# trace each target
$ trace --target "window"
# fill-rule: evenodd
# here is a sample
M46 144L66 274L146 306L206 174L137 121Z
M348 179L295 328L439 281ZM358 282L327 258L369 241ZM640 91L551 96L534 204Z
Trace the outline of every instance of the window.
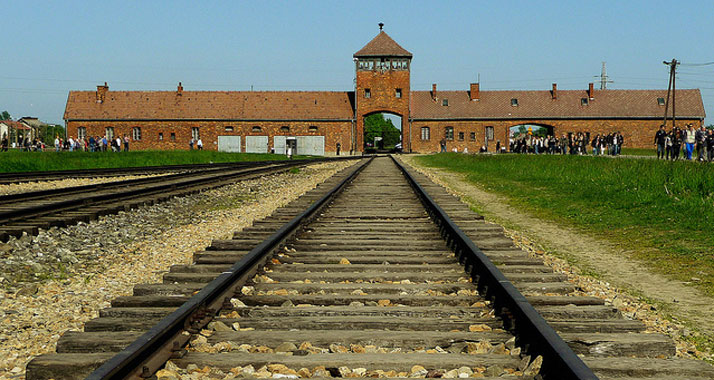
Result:
M290 127L288 126L282 126L280 129L280 131L285 133L290 132Z
M581 106L587 106L589 103L589 99L587 98L581 98Z
M430 128L428 127L422 127L421 130L421 140L430 140Z
M318 127L313 125L311 126L309 126L308 129L309 132L318 132Z
M158 140L161 141L163 140L163 133L159 133L158 136Z
M460 132L459 131L458 136L459 141L463 141L465 136L464 132Z
M141 140L141 128L139 127L133 127L132 132L132 136L133 140L137 141Z
M195 141L196 140L200 139L200 132L199 127L192 127L192 137Z
M395 92L396 99L397 98L401 98L402 96L402 90L401 88L397 88Z
M454 138L454 132L453 127L445 127L445 139L449 140L453 140Z
M511 101L511 106L515 106L514 107L518 106L518 99L516 98L512 98Z
M176 140L176 136L175 133L172 132L170 135L170 137L171 141L175 141Z
M365 88L367 89L364 89L364 97L367 98L371 98L371 90L369 88Z
M665 99L661 97L658 97L657 100L658 105L660 106L664 106L665 104Z
M448 100L449 99L442 99L442 106L447 106L449 105Z
M226 126L225 129L226 132L232 132L234 131L234 127L232 126Z
M80 139L85 139L86 137L86 127L78 127L77 134L77 138Z
M259 126L253 126L252 128L252 132L261 132L262 130L263 129Z
M485 129L486 136L489 141L494 140L494 127L492 126L486 126Z
M476 133L474 132L470 132L470 141L475 141L476 139Z
M105 134L108 140L109 140L113 139L114 135L114 127L106 127L105 130Z

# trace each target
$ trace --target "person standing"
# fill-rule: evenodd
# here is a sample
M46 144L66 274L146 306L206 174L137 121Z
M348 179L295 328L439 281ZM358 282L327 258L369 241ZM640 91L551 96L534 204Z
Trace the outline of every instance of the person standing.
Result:
M189 149L192 150L193 150L194 144L194 138L192 137L189 142Z
M58 135L57 135L54 141L55 151L58 152L60 151L60 147L61 145L60 140Z
M707 139L707 147L708 161L710 162L714 161L714 130L710 129L708 130Z
M697 151L698 161L703 161L705 160L707 140L707 134L705 129L702 124L695 134L696 138L696 147Z
M656 133L654 139L654 144L657 150L657 158L660 159L665 157L665 146L666 140L665 142L666 137L665 126L661 124L659 129Z
M339 142L336 145L336 155L338 156L340 155L341 145Z
M447 144L446 139L444 136L440 141L440 151L441 153L445 153L446 152L446 148Z
M199 137L196 143L197 148L198 150L202 150L203 148L203 144L201 138Z
M691 161L695 142L696 142L696 132L692 124L687 124L688 128L685 132L684 140L686 151L686 159Z
M124 151L127 152L129 151L129 139L127 135L124 135Z

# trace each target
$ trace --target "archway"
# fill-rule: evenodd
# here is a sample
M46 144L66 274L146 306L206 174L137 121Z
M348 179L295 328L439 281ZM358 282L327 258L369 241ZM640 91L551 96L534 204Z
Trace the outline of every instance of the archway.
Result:
M553 136L554 132L554 127L549 125L541 124L518 124L520 125L515 125L509 128L509 138L514 139L520 138L525 136L530 135L541 137Z
M378 153L397 152L402 150L402 116L395 113L387 112L376 112L363 116L364 123L363 128L364 134L363 138L364 144L363 148L365 153Z
M524 123L509 127L509 145L508 149L510 152L525 153L554 153L557 147L557 142L554 138L554 127L549 125L543 124Z

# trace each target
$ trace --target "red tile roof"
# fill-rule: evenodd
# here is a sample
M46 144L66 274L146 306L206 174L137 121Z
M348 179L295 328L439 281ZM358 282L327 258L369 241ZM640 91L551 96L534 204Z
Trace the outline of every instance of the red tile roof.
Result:
M411 58L412 54L397 43L383 31L380 31L380 33L361 49L352 56L356 58L363 57L406 57Z
M179 96L176 91L107 91L104 102L98 103L95 91L70 91L63 119L135 119L148 120L171 119L225 119L248 120L347 120L353 119L353 92L264 92L242 91L185 91Z
M480 91L480 101L470 100L469 91L437 91L437 101L432 100L431 91L412 91L410 100L411 104L411 118L416 119L532 119L565 118L656 118L664 116L664 106L658 105L657 97L666 98L667 90L594 90L593 99L588 100L588 105L581 105L581 99L589 97L586 90L557 90L557 99L552 99L551 91ZM705 112L700 91L696 89L676 90L676 109L678 118L705 118ZM511 99L518 99L518 106L511 106ZM448 99L448 106L442 106L442 99Z
M9 127L12 128L19 130L28 130L32 129L28 126L20 122L11 120L0 120L0 124L4 124Z

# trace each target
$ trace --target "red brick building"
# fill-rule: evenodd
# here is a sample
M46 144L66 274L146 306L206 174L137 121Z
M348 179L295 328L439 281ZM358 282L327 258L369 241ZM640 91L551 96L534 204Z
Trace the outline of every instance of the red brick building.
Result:
M585 90L559 90L556 84L544 91L483 91L476 82L463 91L439 91L435 83L430 91L411 91L410 70L412 55L380 29L380 34L353 55L356 73L355 91L337 92L184 91L180 82L176 91L110 91L106 83L95 91L70 91L64 116L69 137L105 136L129 136L132 149L188 149L190 139L202 140L205 149L247 152L282 152L290 145L300 154L332 154L340 146L342 151L362 152L364 147L364 117L376 113L388 113L400 116L404 151L428 153L438 151L440 139L447 138L447 150L467 148L473 152L486 143L492 151L497 141L507 145L512 127L522 125L543 126L556 135L579 132L600 133L622 132L628 147L651 147L654 134L663 119L667 90L595 90L592 83ZM705 113L699 89L676 90L677 123L702 125Z

